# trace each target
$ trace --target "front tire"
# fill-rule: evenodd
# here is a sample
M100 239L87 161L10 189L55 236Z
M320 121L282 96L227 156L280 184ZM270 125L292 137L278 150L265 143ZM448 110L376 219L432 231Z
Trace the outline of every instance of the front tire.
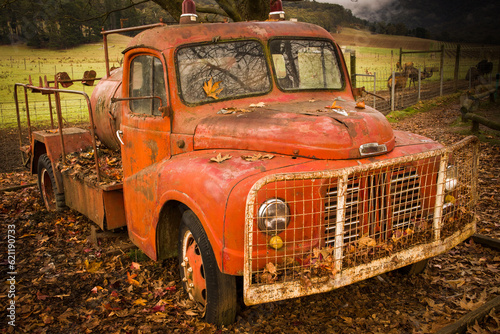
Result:
M38 185L41 195L42 199L47 210L50 211L62 210L65 206L65 202L64 193L57 193L57 187L51 161L46 154L42 154L38 161L38 167L37 171L38 175Z
M179 242L179 261L180 275L184 288L187 292L190 299L194 301L202 317L208 322L219 326L233 323L236 315L237 304L236 299L236 280L234 276L224 274L220 272L214 253L207 236L199 220L193 212L189 210L183 213L180 227Z

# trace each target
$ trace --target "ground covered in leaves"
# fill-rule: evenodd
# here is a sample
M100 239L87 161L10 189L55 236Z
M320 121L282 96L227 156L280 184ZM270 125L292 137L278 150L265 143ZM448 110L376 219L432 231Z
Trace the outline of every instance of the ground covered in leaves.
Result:
M398 272L392 272L324 294L243 308L237 314L236 323L225 328L216 328L199 320L193 306L188 302L178 277L178 266L176 260L169 260L159 264L149 260L128 241L125 231L114 233L95 232L95 227L84 217L72 211L49 213L43 207L36 186L2 192L0 199L1 243L0 266L2 277L15 278L0 286L0 310L2 318L8 320L11 295L15 295L15 327L3 324L0 331L7 333L279 333L431 333L451 323L500 294L500 252L482 246L471 241L460 245L451 251L431 260L423 275L407 276ZM478 211L478 232L500 239L500 133L482 129ZM437 102L430 110L394 124L394 128L412 131L448 144L465 137L470 126L459 122L459 103L455 101ZM481 322L469 328L468 333L498 333L500 326L500 311L494 310ZM0 189L32 184L35 180L25 172L0 173ZM500 116L499 105L487 104L480 109L484 115ZM15 264L9 263L8 243L15 245L9 254L15 254Z

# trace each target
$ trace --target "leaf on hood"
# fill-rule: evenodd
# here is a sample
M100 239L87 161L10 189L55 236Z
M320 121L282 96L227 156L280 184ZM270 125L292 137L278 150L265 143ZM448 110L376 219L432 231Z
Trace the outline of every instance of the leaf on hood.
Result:
M361 102L357 102L355 107L357 108L364 109L365 107L365 102L363 101L359 101Z
M224 88L219 88L221 81L213 82L213 78L210 78L208 81L203 84L203 88L208 98L209 97L213 97L211 98L216 99L220 98L218 96L223 89Z
M255 104L250 104L249 108L250 107L253 108L261 108L265 107L265 103L264 102L260 102Z
M263 154L257 153L253 155L244 156L246 155L241 156L242 159L246 161L252 162L260 160L269 160L275 157L271 154Z
M334 101L331 106L327 106L324 108L331 109L344 109L341 107L336 105L336 101Z
M228 160L232 158L232 156L228 154L224 156L220 155L222 154L220 153L215 157L213 157L209 160L212 162L222 163L223 161Z

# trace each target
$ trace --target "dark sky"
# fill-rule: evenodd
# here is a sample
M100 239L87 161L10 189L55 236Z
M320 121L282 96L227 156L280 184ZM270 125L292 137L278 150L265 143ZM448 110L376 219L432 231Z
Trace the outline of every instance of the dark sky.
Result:
M473 42L492 44L500 44L500 0L355 0L315 0L321 2L338 4L352 10L353 14L358 17L373 22L382 21L394 23L403 23L409 28L423 27L430 31L433 37L446 35L458 41Z

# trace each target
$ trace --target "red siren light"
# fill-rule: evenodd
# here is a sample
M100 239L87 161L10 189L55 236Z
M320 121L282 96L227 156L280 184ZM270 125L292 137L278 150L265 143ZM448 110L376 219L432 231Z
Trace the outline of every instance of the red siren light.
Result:
M283 10L282 1L280 0L270 0L271 10L269 14L269 19L272 20L285 20L285 13Z
M198 19L198 15L196 13L196 5L194 1L192 0L184 0L182 4L182 15L181 15L179 23L182 24L197 23Z

